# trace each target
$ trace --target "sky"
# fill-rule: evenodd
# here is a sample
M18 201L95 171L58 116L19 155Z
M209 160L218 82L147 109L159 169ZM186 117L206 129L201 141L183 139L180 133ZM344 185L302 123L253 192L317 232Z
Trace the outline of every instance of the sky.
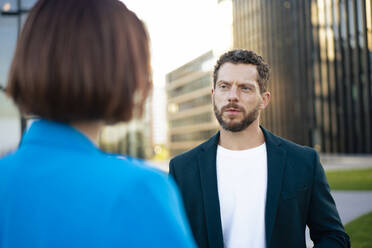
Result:
M217 17L217 0L163 0L159 1L149 0L123 0L127 7L136 13L146 24L151 40L152 64L154 75L154 86L156 87L165 85L165 74L177 68L211 49L216 41L216 34L217 28L215 24Z
M216 0L163 0L159 1L149 0L121 0L126 4L128 8L135 12L146 24L151 40L151 49L154 89L153 94L153 136L155 144L162 144L166 143L167 133L166 110L165 79L166 74L210 50L213 49L221 43L226 43L226 36L221 30L221 21L226 23L226 15L229 16L231 9L222 6L224 10L221 11L221 3L219 6ZM223 11L227 10L227 14Z

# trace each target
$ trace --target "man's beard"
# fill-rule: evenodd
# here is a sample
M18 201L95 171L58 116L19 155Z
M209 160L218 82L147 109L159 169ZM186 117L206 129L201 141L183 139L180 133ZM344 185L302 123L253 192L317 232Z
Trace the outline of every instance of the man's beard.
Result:
M259 112L259 104L250 112L247 115L244 109L233 103L227 105L221 108L221 111L218 110L217 107L213 101L215 115L222 128L228 131L235 132L239 132L245 129L249 126L258 118ZM243 118L240 122L236 123L228 123L223 120L223 114L227 108L228 109L231 108L237 109L243 114Z

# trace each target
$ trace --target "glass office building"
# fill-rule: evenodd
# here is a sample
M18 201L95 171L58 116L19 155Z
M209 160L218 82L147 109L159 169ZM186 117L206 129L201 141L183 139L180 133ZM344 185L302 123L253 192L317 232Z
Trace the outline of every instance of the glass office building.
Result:
M298 143L311 146L324 153L372 153L372 11L371 0L308 0L304 1L290 0L233 0L233 31L235 48L243 48L256 51L270 64L272 71L269 88L272 94L272 101L268 109L264 111L263 124L275 133Z
M166 75L166 83L168 114L168 144L171 156L174 156L190 149L203 142L215 134L217 129L217 124L214 116L211 99L212 78L211 76L215 59L212 50L206 53L176 69Z

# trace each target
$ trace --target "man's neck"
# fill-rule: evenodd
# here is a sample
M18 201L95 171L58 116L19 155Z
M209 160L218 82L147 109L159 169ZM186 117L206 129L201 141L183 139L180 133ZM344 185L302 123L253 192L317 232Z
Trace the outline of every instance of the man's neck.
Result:
M220 132L219 145L225 148L232 150L244 150L256 147L263 144L265 140L263 132L259 126L259 121L258 119L245 129L239 132L233 132L225 130L222 128L220 128Z

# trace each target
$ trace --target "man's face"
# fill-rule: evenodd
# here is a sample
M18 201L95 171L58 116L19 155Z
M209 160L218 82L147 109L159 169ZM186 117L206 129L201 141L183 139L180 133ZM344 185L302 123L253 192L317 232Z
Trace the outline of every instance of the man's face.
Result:
M270 94L268 92L261 94L258 82L258 78L259 76L255 65L245 64L239 64L225 63L220 68L218 74L215 88L212 90L214 109L215 115L221 126L223 128L228 131L237 132L244 130L258 118L261 109L265 108L268 102Z

